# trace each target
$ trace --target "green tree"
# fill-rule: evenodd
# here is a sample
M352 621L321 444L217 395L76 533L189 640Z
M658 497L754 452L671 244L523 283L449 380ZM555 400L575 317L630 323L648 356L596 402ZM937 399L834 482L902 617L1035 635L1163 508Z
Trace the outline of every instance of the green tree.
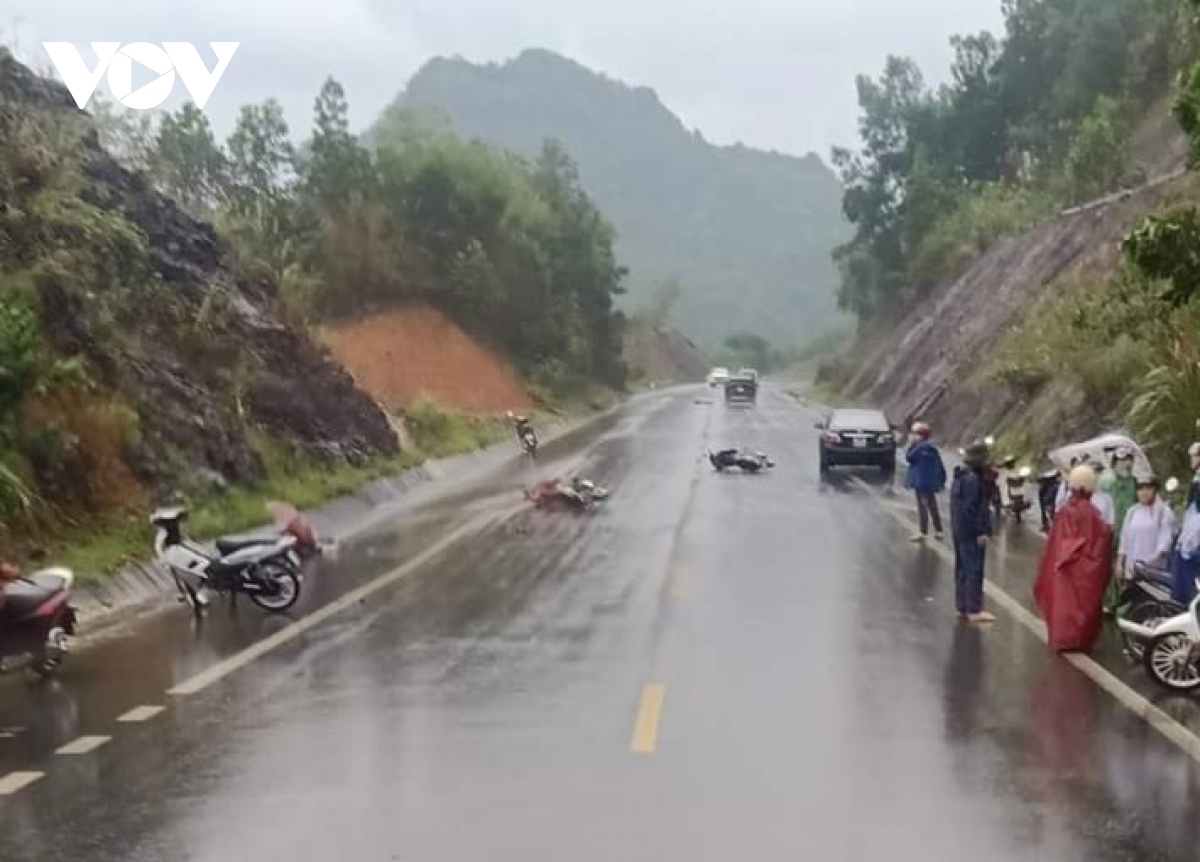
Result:
M292 193L295 182L295 152L289 137L289 130L280 103L274 99L269 99L262 104L243 106L227 143L231 207L242 213L250 213L264 206L285 198Z
M1120 186L1127 179L1128 152L1126 142L1128 133L1117 102L1105 95L1097 100L1095 110L1082 121L1071 143L1064 165L1064 174L1068 189L1068 198L1071 203L1082 203L1096 198Z
M1177 306L1185 305L1200 293L1200 209L1194 206L1187 206L1162 214L1150 216L1124 239L1123 248L1126 257L1147 277L1168 283L1168 288L1163 298Z
M327 211L340 210L352 196L362 197L369 194L374 174L369 153L349 130L349 105L342 85L331 77L326 79L314 103L314 124L308 160L303 171L306 191Z
M160 188L192 214L203 217L211 215L226 186L227 160L215 138L208 118L193 103L187 102L177 112L166 114L159 123L154 160L154 171Z

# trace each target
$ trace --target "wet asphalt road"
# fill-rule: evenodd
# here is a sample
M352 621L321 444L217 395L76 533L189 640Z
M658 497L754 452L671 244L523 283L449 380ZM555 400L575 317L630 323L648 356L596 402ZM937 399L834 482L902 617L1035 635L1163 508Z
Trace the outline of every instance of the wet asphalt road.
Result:
M699 388L645 396L592 428L551 445L536 472L516 463L427 488L312 574L301 616L459 536L459 540L386 586L291 638L287 619L269 619L248 606L216 612L198 628L180 611L131 628L72 658L61 680L46 689L0 680L0 787L13 772L45 773L28 787L0 798L0 858L3 862L433 860L688 860L1038 860L1188 860L1200 858L1200 771L1182 752L1003 614L996 627L978 631L955 622L948 567L932 549L916 548L875 498L846 476L824 485L816 478L814 418L780 389L768 388L757 410L728 410ZM612 501L591 517L526 511L516 489L534 477L574 468L611 487ZM763 447L780 465L768 476L715 475L700 458L706 446ZM1037 538L1015 533L994 554L994 577L1023 600ZM216 665L226 673L193 695L169 696L166 690ZM110 737L86 755L54 754L81 736ZM239 651L274 635L280 645L243 665ZM1191 727L1199 726L1192 703L1172 702L1169 709ZM115 720L142 706L166 708L142 721ZM1136 671L1113 666L1149 696ZM883 503L906 513L905 499Z

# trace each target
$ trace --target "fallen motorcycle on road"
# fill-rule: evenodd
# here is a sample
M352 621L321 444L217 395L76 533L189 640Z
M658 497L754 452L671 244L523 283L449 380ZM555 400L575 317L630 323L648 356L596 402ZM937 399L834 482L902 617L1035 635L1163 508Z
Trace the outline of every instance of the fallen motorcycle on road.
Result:
M179 507L157 510L149 519L156 528L155 549L157 560L174 578L182 598L188 602L198 614L208 605L207 592L225 593L233 597L240 593L248 595L253 603L268 611L279 614L290 609L300 597L301 585L299 539L291 532L265 537L261 535L229 536L215 540L216 554L210 554L183 536L182 525L187 515L187 509Z
M0 598L0 673L24 664L33 678L43 679L53 676L68 653L70 638L76 631L76 612L70 603L70 595L74 580L73 572L64 568L49 568L26 576L18 575L2 583L3 594Z
M575 478L570 480L552 479L542 481L525 490L524 495L536 508L545 510L562 509L581 512L593 509L596 504L608 499L609 490L588 479Z
M748 453L736 448L731 448L708 453L709 462L718 473L730 469L737 469L746 473L756 474L766 470L774 468L775 464L765 453L761 452Z

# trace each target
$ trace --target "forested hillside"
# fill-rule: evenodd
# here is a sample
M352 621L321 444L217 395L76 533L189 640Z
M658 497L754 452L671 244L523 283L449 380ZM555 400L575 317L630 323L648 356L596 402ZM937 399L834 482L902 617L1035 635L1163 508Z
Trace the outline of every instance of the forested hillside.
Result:
M1037 456L1048 446L1099 429L1126 425L1143 442L1163 469L1183 469L1200 413L1200 265L1200 186L1194 173L1181 174L1189 144L1193 160L1200 148L1200 86L1198 0L1005 0L1005 32L956 38L953 81L937 91L926 88L912 62L892 57L881 77L860 79L862 149L837 157L847 185L845 205L857 233L837 254L842 271L841 302L859 316L867 349L849 368L852 392L892 402L897 412L943 420L946 435L1002 430L1007 446Z
M627 309L637 311L651 303L663 283L677 280L682 288L672 321L690 334L713 343L742 331L758 332L780 345L793 344L828 326L835 317L835 273L828 253L846 234L837 208L841 190L831 170L814 154L799 158L737 146L719 148L685 127L650 89L626 86L547 51L532 50L505 64L476 65L460 60L434 60L417 73L379 125L381 131L409 123L412 111L447 122L459 132L534 158L547 138L560 140L578 164L583 185L615 225L619 258L630 270Z
M842 279L839 298L843 307L869 322L892 319L1003 237L1017 235L1053 212L1146 180L1149 165L1135 158L1134 132L1166 91L1190 49L1188 10L1182 0L1004 0L1005 32L961 35L951 39L952 73L949 84L931 89L913 60L892 56L878 77L862 76L858 82L861 140L858 151L838 150L834 157L845 185L844 208L856 235L836 253Z
M324 324L344 325L367 313L414 305L433 306L514 365L538 395L564 396L595 383L623 384L622 317L613 307L622 279L608 224L583 189L564 150L550 144L528 161L443 131L404 130L378 136L369 150L349 131L347 95L331 78L316 96L311 127L294 138L277 101L244 106L228 140L217 141L206 117L190 103L170 115L126 114L94 101L95 116L79 112L63 86L38 77L5 53L0 61L0 392L0 541L18 547L129 516L142 525L145 507L155 499L199 499L231 487L299 496L335 490L376 470L396 468L397 440L387 416L315 342L309 329ZM261 504L240 514L260 517Z

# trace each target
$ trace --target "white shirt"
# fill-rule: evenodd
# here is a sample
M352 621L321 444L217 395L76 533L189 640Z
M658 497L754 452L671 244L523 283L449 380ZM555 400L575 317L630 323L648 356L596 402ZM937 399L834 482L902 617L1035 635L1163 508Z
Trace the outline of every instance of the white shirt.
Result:
M1104 491L1098 490L1091 495L1091 502L1093 506L1098 512L1106 523L1111 527L1115 527L1116 516L1115 509L1115 505L1111 495Z
M1176 527L1176 518L1170 508L1159 500L1150 506L1138 503L1131 507L1126 517L1121 535L1119 552L1125 558L1126 572L1132 572L1135 563L1151 561L1165 557L1170 551L1173 545Z

